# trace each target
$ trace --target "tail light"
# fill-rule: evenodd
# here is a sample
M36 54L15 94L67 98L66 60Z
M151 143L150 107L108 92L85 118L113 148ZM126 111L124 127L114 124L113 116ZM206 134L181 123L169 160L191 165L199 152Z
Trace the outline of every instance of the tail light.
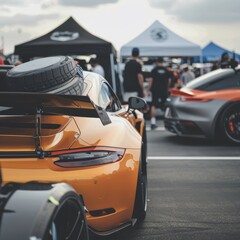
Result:
M91 147L89 148L76 149L66 150L53 152L52 151L51 156L58 156L60 159L54 162L57 166L67 168L84 167L104 164L116 162L122 159L122 158L124 154L125 150L120 148L102 147Z

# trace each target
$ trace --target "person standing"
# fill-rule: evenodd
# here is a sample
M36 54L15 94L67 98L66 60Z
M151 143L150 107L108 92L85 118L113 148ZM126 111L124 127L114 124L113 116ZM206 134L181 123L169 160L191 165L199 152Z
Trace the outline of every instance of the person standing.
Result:
M144 97L145 96L144 83L144 78L142 70L142 66L141 62L139 58L139 49L137 48L133 48L132 51L132 58L126 63L123 74L124 83L123 81L124 93L124 101L127 102L129 97L134 96Z
M103 77L105 77L105 72L103 68L99 63L96 58L92 58L89 60L89 64L91 65L91 71L99 74Z
M165 111L165 104L166 100L169 95L169 87L171 83L171 74L165 66L164 68L164 62L162 57L158 57L156 65L153 69L150 74L149 83L148 89L152 96L151 111L151 129L153 129L157 128L156 121L156 108L157 108L159 104L159 100L161 100L160 105L161 110Z
M180 79L182 82L182 86L184 86L189 82L195 78L195 74L190 70L188 66L185 66L183 70L183 74L182 72Z
M235 54L233 51L233 58L230 57L228 53L229 52L224 52L224 54L223 52L221 56L220 67L223 68L236 68L238 66L238 62L235 59Z

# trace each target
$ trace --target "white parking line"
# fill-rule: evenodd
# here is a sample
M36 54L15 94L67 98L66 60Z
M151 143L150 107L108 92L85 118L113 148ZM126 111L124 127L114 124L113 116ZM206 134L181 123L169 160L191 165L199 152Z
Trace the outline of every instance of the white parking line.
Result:
M151 161L155 161L172 160L240 160L240 157L236 156L237 157L233 156L149 156L148 155L147 160Z

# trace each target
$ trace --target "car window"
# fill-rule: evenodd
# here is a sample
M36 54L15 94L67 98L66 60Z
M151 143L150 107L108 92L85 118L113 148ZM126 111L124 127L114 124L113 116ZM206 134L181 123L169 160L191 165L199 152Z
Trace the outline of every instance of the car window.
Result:
M240 75L234 73L228 76L222 77L221 77L205 84L197 88L198 90L211 91L221 90L228 89L239 89L240 87Z
M183 88L193 89L197 89L202 86L202 85L211 81L217 79L222 76L228 75L227 71L222 69L217 69L217 70L210 72L206 74L204 74L200 76L186 84L187 85Z
M110 86L106 83L104 82L101 87L100 93L99 96L99 103L102 108L109 112L114 112L120 110L121 106L120 102L116 95L114 93Z

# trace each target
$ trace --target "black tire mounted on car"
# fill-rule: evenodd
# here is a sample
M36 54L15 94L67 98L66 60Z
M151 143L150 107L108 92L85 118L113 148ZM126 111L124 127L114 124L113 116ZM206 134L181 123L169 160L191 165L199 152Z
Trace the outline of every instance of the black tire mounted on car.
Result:
M137 186L135 200L133 214L133 218L136 218L138 222L139 223L145 219L147 208L148 189L147 184L147 165L146 158L147 154L146 135L146 131L145 126L143 130L142 145L142 151L141 158L138 175Z
M240 103L238 102L232 104L227 107L226 108L221 115L219 125L220 126L219 128L223 137L224 140L230 143L238 144L239 146L240 142Z
M1 224L0 239L5 240L16 239L20 240L31 239L54 240L89 240L88 228L85 215L85 211L81 196L69 185L64 183L46 183L30 182L25 184L9 183L3 186L0 191L3 201L0 201L1 205ZM9 210L11 213L9 216Z
M61 89L60 92L67 93L71 94L75 92L78 94L79 91L76 85L76 79L74 82L74 78L77 74L77 70L73 60L71 57L59 56L51 57L34 60L17 66L13 68L7 72L7 87L9 91L24 92L46 92L59 93L57 89Z
M83 205L79 197L76 193L69 193L65 198L61 200L61 204L55 215L50 223L49 229L45 232L45 240L62 240L66 239L73 240L89 240L89 235L87 222L85 214L85 210Z

